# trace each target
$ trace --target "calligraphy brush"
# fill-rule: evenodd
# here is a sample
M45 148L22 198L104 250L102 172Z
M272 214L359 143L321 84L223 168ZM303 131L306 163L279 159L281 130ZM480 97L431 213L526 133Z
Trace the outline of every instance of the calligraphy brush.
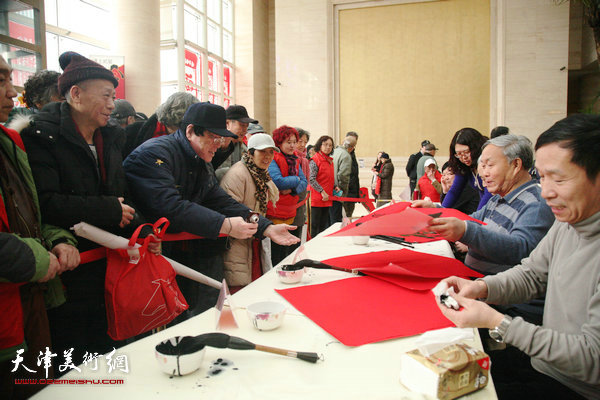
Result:
M284 271L292 271L299 270L305 267L309 267L317 269L330 269L337 270L345 272L349 272L355 274L359 273L357 270L340 267L335 266L323 263L322 262L310 259L302 259L293 264L284 265L280 268Z
M414 247L413 245L402 238L398 237L394 237L385 235L374 235L370 237L372 238L387 241L396 244L411 248L415 248Z
M227 348L239 350L255 350L272 353L295 358L313 363L316 363L320 358L319 354L312 352L300 352L255 344L244 339L218 332L198 335L194 337L190 336L183 336L176 346L167 341L167 346L172 346L169 350L163 349L163 352L172 352L172 354L189 354L200 350L206 346L221 348Z

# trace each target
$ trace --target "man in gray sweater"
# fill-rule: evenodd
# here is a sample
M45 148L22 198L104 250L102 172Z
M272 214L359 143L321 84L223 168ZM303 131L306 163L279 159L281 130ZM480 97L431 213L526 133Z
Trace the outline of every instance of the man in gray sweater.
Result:
M536 144L536 165L541 177L542 195L554 214L556 221L546 236L521 264L500 274L473 281L452 277L445 280L458 294L453 295L461 307L458 311L440 304L441 312L460 327L490 328L490 337L509 345L511 357L492 364L492 373L499 398L600 398L600 157L600 115L573 115L558 122L540 136ZM526 322L520 317L512 319L484 303L501 304L522 302L546 294L543 323L539 326Z

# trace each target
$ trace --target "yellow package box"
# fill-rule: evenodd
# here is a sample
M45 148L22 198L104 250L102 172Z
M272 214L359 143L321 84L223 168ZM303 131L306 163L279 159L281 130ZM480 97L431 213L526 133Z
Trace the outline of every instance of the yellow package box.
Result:
M417 349L407 352L401 356L400 382L412 391L423 393L438 399L449 400L477 390L486 386L489 379L490 359L488 355L482 351L473 348L467 345L458 343L450 345L427 357L423 356Z

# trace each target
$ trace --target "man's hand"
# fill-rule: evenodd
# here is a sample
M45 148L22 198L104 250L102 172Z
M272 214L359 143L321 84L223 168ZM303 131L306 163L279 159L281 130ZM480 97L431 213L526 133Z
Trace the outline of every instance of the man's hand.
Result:
M411 207L416 208L433 208L435 207L434 203L430 200L415 200L411 202Z
M120 224L119 222L119 227L123 228L124 227L129 224L134 217L135 211L133 208L128 205L124 203L124 199L123 197L119 197L118 199L121 205L122 209L122 218Z
M46 282L54 278L59 272L61 267L59 262L57 258L52 252L48 252L49 254L49 262L47 274L42 278L37 281L40 282Z
M290 189L286 189L285 190L281 190L278 192L282 195L289 194L293 191Z
M300 239L288 232L291 230L294 230L298 227L294 226L285 224L273 224L268 226L264 232L264 236L268 237L274 242L278 244L287 246L292 245L299 242Z
M149 239L147 250L151 253L157 255L161 255L162 249L161 240L153 234L148 235L152 238Z
M329 196L324 190L321 193L322 199L323 201L327 201L329 200Z
M468 252L468 246L458 241L456 243L455 241L455 246L456 250L462 253L464 253Z
M464 297L457 294L450 294L458 303L461 309L455 310L437 302L438 306L443 314L459 328L467 328L467 327L492 329L499 325L503 319L504 315L495 310L484 302Z
M448 287L452 287L456 293L463 297L471 299L486 299L488 296L488 291L487 284L482 280L476 280L474 281L454 276L444 279L443 281L447 283Z
M446 240L454 242L460 240L463 236L466 230L466 222L454 217L448 218L435 218L429 221L429 228L443 236Z
M59 269L56 273L60 274L65 271L72 270L76 268L80 263L80 256L79 252L76 247L66 243L60 243L52 248L51 253L58 259L59 265Z
M230 217L224 219L220 232L237 239L246 239L252 237L257 231L258 227L258 223L249 223L245 221L242 217Z

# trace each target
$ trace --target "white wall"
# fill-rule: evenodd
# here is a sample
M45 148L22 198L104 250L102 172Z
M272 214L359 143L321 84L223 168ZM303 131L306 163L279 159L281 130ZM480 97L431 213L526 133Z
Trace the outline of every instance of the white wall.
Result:
M567 106L567 95L569 44L569 3L558 6L551 0L505 0L498 3L505 3L505 46L504 63L505 69L504 94L504 124L514 133L526 135L533 141L556 121L566 116Z
M328 31L331 21L327 20L329 1L325 0L275 0L275 44L276 126L287 125L300 127L311 132L311 143L315 141L319 136L333 133L330 129L333 113L330 109L331 77L329 66L334 56L328 52L329 45Z

